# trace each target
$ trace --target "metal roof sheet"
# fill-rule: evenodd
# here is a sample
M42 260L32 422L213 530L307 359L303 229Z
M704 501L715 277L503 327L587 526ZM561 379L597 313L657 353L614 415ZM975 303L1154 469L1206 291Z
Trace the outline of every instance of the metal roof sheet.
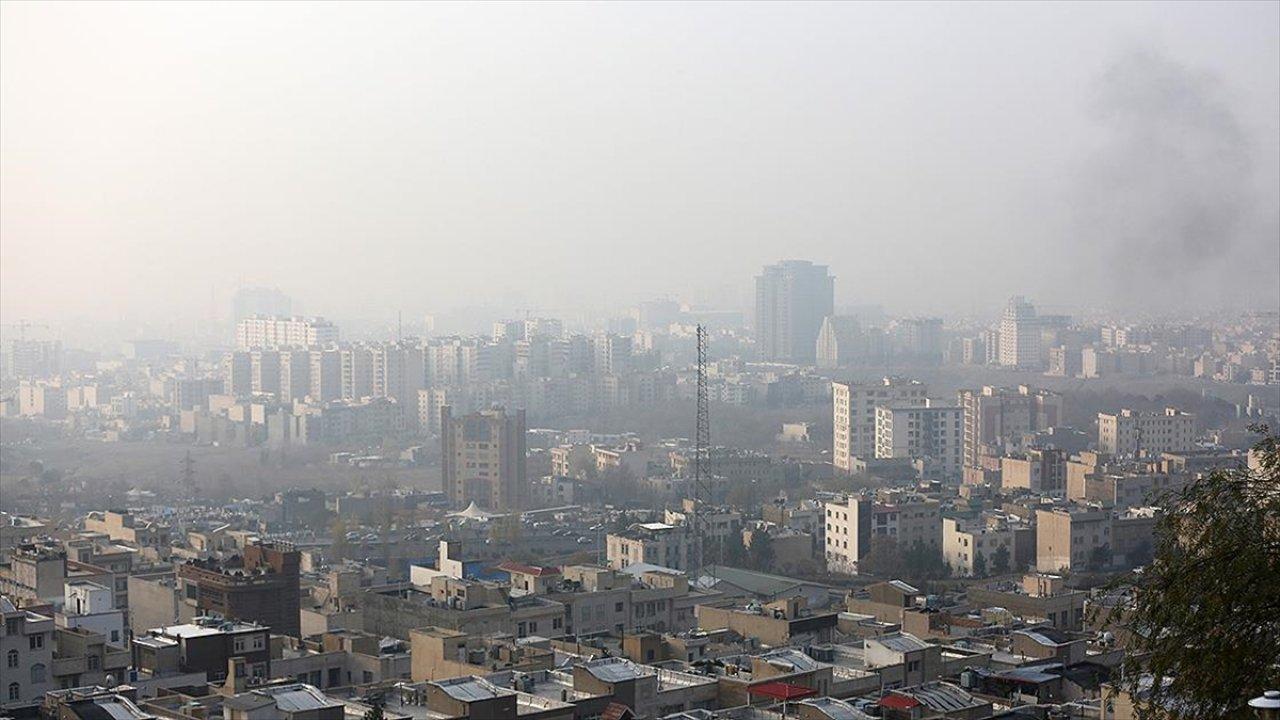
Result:
M509 694L515 694L510 691L502 689L483 679L475 676L464 676L450 679L435 681L435 684L456 700L467 702L490 699Z

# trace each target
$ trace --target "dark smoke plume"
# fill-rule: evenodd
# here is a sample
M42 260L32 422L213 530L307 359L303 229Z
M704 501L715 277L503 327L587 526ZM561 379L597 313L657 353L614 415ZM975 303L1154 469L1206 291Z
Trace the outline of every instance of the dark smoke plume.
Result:
M1260 248L1270 257L1253 219L1255 201L1254 170L1247 134L1230 106L1222 81L1208 74L1198 72L1151 51L1132 51L1115 60L1094 83L1090 109L1103 131L1101 144L1084 164L1074 208L1077 218L1076 243L1094 250L1087 259L1102 271L1095 276L1106 281L1111 300L1126 305L1157 305L1213 302L1220 281L1249 261L1250 254Z

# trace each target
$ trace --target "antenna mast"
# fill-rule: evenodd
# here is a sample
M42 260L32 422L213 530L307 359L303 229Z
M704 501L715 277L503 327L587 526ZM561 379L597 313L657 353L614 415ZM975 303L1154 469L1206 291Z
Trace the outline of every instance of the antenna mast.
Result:
M707 331L704 325L698 324L696 328L697 361L696 388L696 418L692 522L694 563L692 579L696 581L702 572L704 563L704 551L706 542L704 520L701 515L705 507L710 506L712 499L710 484L710 449L709 406L707 380Z

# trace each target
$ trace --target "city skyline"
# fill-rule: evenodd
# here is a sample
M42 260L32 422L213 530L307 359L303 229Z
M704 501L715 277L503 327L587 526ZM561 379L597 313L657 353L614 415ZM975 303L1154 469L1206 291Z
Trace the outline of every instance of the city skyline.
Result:
M183 2L0 0L0 720L1050 720L1274 720L1280 705L1280 0L1253 2L439 2Z

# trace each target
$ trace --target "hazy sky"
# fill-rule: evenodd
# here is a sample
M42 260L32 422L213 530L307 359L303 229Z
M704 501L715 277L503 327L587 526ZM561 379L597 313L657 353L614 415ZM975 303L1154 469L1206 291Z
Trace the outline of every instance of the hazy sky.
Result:
M879 303L900 311L994 311L1010 293L1026 294L1046 305L1156 304L1203 296L1219 303L1280 304L1280 3L1054 4L645 4L7 3L0 5L0 302L7 323L16 318L145 319L205 316L239 285L277 285L312 311L332 315L418 313L455 305L501 303L515 307L620 306L657 294L741 304L760 266L787 256L826 262L837 276L837 303Z

